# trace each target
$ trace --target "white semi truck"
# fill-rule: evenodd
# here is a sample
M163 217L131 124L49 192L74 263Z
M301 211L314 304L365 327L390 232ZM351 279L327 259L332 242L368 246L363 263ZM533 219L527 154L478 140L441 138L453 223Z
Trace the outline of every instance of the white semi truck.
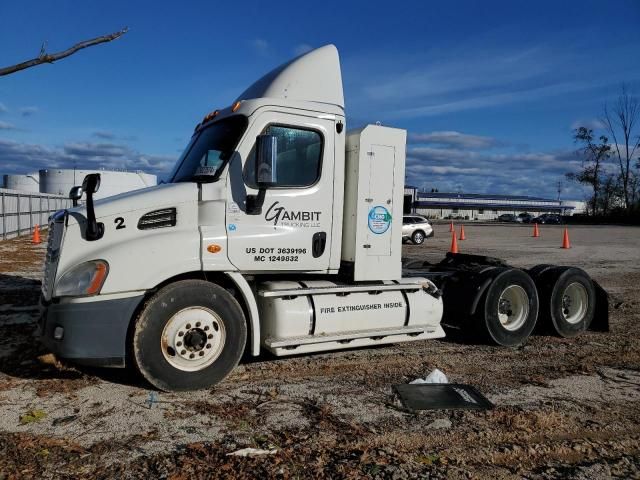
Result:
M504 346L523 344L538 323L558 334L570 337L587 328L595 316L606 317L606 296L582 270L541 265L526 273L491 258L452 254L436 265L419 262L402 266L401 245L406 131L373 124L347 133L340 65L336 47L329 45L307 53L273 70L249 87L231 106L209 113L196 128L192 138L165 184L93 202L93 196L99 187L100 175L87 175L82 187L72 189L74 199L86 194L86 205L57 212L50 220L45 272L42 284L41 339L59 357L86 364L105 366L134 366L153 386L167 391L205 388L223 379L235 367L245 352L256 357L263 349L279 356L444 337L443 325Z

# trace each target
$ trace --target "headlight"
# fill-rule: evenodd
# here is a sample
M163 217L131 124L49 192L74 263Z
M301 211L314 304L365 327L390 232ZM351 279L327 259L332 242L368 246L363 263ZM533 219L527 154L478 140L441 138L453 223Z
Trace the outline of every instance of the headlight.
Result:
M95 260L83 263L66 272L58 281L55 288L55 296L89 296L99 293L106 278L108 273L108 263L102 260Z

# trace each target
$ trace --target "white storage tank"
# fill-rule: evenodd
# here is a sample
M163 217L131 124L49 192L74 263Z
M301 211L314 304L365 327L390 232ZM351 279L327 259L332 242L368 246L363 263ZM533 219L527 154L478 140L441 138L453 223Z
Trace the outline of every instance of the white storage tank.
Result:
M8 174L3 176L4 188L14 190L37 193L40 192L39 181L39 173L37 172L21 175L15 174Z
M112 196L121 193L157 185L157 176L139 171L99 170L73 169L48 169L39 171L40 187L40 192L63 195L67 196L72 187L77 185L81 185L85 176L91 173L101 173L101 183L98 191L95 195L96 199Z

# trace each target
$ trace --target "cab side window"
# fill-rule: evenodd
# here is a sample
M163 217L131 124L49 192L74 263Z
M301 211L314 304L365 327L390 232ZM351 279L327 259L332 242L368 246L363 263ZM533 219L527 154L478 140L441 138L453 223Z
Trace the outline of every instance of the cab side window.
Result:
M273 188L296 187L306 187L314 184L319 178L321 170L323 143L321 134L313 130L277 125L268 125L262 133L272 135L277 138L277 152L276 162L277 182ZM245 182L248 186L256 188L255 175L255 145L245 162L243 174Z

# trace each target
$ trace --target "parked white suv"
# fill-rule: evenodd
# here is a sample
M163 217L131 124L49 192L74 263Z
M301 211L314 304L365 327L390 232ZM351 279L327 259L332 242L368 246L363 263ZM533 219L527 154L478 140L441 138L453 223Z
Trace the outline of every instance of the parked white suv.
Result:
M405 215L403 218L402 234L403 240L407 239L412 241L416 245L424 243L425 238L434 236L434 231L429 221L425 217L414 215Z

